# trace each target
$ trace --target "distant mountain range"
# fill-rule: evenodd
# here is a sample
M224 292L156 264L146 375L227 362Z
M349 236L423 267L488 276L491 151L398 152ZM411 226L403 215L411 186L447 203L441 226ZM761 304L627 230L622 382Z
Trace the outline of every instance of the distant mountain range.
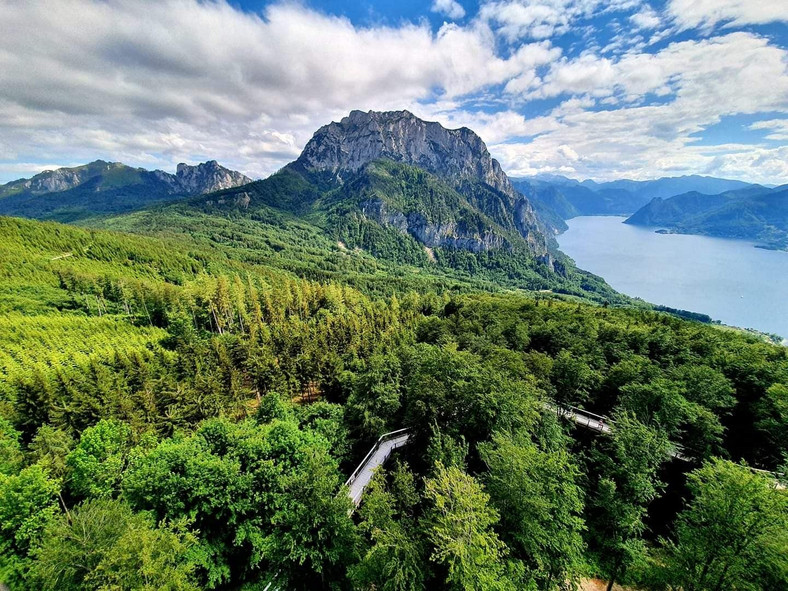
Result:
M448 290L458 281L489 285L551 290L611 301L621 297L599 278L577 269L569 258L559 252L554 236L556 229L539 216L529 200L515 188L478 135L468 128L448 129L435 122L423 121L408 111L378 112L352 111L348 116L317 129L299 157L266 179L167 204L148 205L135 212L89 220L90 226L166 236L181 235L223 245L242 245L244 256L257 260L275 258L291 269L323 278L349 265L364 268L373 262L394 270L390 282L400 275L442 281Z
M788 249L788 184L771 189L758 185L752 185L743 189L726 191L716 194L707 194L697 191L686 192L666 199L656 198L640 209L625 221L630 224L654 227L677 233L698 234L730 238L748 239L759 242L761 246L777 249Z
M180 197L198 195L249 183L251 179L240 173L220 166L215 160L192 166L179 163L175 175L159 170L150 171L140 168L132 168L121 163L98 160L82 166L45 171L29 179L22 179L0 186L0 215L9 215L61 221L74 221L99 214L118 213L138 209L147 205Z
M746 188L753 185L744 182L696 175L677 177L669 177L646 181L621 180L599 183L591 180L579 181L558 175L540 175L536 177L513 179L514 186L529 198L542 218L552 226L560 230L567 229L563 221L577 216L600 215L630 215L656 198L664 198L690 191L696 191L702 193L715 193Z

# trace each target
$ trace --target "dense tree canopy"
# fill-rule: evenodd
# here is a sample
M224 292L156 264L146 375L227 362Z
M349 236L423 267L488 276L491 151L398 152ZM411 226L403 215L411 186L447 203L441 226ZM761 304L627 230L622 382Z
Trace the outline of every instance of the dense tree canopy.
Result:
M192 218L182 227L196 236L163 239L0 218L0 580L13 589L264 589L269 582L295 589L505 589L564 590L589 574L660 589L777 589L788 586L784 533L786 493L769 473L782 471L788 452L788 350L748 335L633 306L602 306L561 294L481 291L484 282L387 265L370 256L333 255L336 267L325 266L325 245L287 225L288 238L304 247L301 260L277 256L274 233L255 235L253 224L207 226ZM355 514L342 484L382 432L409 427L412 441L374 478ZM555 403L576 405L609 418L610 433L593 435L552 414ZM213 231L224 246L209 246L203 237ZM272 243L255 252L259 239ZM683 459L668 459L679 448Z

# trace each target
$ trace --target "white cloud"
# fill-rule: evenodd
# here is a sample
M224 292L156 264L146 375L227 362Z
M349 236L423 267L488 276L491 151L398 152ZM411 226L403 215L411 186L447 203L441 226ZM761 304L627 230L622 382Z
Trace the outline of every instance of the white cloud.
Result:
M507 58L497 56L494 36L484 27L462 27L447 23L434 34L426 23L361 28L346 20L290 4L268 6L261 17L239 11L222 1L166 0L145 3L137 0L63 0L56 3L14 1L3 6L0 33L0 136L21 158L64 159L73 160L72 154L85 155L107 152L107 156L170 166L182 159L222 156L226 162L256 176L276 169L302 146L317 127L354 109L414 108L436 90L445 100L508 81L556 55L548 46L524 46ZM290 135L288 140L267 133L275 130Z
M748 129L755 130L768 130L769 132L765 137L770 140L777 141L788 141L788 118L786 119L776 119L760 121L750 125Z
M651 6L645 4L640 11L630 16L629 19L638 29L653 29L657 27L661 24L661 19Z
M555 40L545 40L602 11L626 11L625 16L650 15L641 0L547 0L486 2L466 24L448 23L433 31L427 22L365 27L294 4L271 5L258 15L241 12L222 0L59 0L4 0L0 22L0 176L9 180L38 162L72 164L101 158L172 171L176 162L215 159L255 177L265 176L295 158L316 128L355 109L407 109L450 126L467 126L480 133L508 170L518 174L541 170L604 178L714 171L765 182L787 182L785 151L769 145L698 146L694 136L727 115L771 113L752 128L768 130L767 139L780 141L788 132L774 113L788 113L788 50L763 37L743 32L671 43L654 53L645 52L644 32L628 36L625 30L601 50L591 28L582 29L584 53L565 56ZM558 98L563 102L551 110L541 105L533 117L527 100Z
M431 7L431 11L444 15L451 19L462 19L465 15L465 9L456 0L434 0Z
M478 17L480 21L490 24L502 36L510 42L525 38L544 39L565 33L576 20L605 12L631 9L639 5L640 0L494 0L481 5Z
M717 123L725 116L766 112L788 112L788 51L769 44L767 40L752 34L738 32L715 38L674 43L655 54L629 52L616 61L589 55L557 62L532 94L544 96L574 95L543 120L544 132L528 143L510 142L519 135L516 128L509 137L500 133L490 151L500 158L505 169L517 175L539 172L572 172L575 176L605 179L620 177L640 178L671 174L706 173L767 183L788 181L788 148L754 144L714 146L698 145L696 134ZM781 140L788 134L788 119L775 119L754 123L750 128L771 130L766 139ZM651 93L664 95L663 101L643 106L643 99ZM564 146L570 146L579 156L578 160L568 159ZM597 102L619 107L596 110L590 108Z
M624 101L632 101L644 98L648 94L667 95L675 92L682 103L692 103L699 111L717 113L751 113L788 108L788 51L770 44L766 38L738 31L721 37L672 43L656 54L630 51L613 60L591 54L585 54L573 59L562 59L553 63L542 84L527 96L534 98L554 97L564 94L587 94L598 97L604 97L619 93Z
M700 27L710 29L720 23L724 23L728 26L739 26L751 24L763 24L773 22L788 21L788 7L785 0L670 0L667 9L679 26L685 29Z
M436 109L424 115L441 122L445 126L450 128L467 127L471 128L489 144L506 141L515 138L526 138L535 136L561 128L559 122L553 117L539 117L527 118L519 113L507 110L493 113L471 112L460 110L446 110Z

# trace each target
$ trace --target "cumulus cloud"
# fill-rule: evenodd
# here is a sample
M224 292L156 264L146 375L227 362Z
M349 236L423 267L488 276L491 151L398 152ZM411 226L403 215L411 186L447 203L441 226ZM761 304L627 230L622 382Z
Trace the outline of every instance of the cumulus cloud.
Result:
M454 0L434 0L431 7L431 11L444 15L451 19L462 19L465 15L465 8Z
M529 98L557 97L563 94L586 94L603 98L618 93L622 100L630 102L643 99L649 94L660 95L676 94L677 102L693 106L698 112L722 114L735 113L751 113L788 108L788 51L770 44L768 39L750 33L737 32L718 37L673 43L657 53L627 52L613 60L592 54L585 54L573 59L564 58L553 63L540 86L529 94Z
M164 0L160 2L65 0L56 3L13 1L4 6L0 27L0 124L5 141L19 151L53 159L68 144L78 153L103 150L140 162L149 158L170 162L228 153L224 141L237 144L229 163L255 175L270 172L298 150L316 127L355 108L411 108L436 90L446 99L505 82L553 54L539 46L534 51L526 45L507 57L497 56L494 37L486 30L447 24L434 33L425 23L361 28L346 20L290 4L270 5L261 16L241 12L222 1ZM288 133L288 139L274 134L274 130Z
M601 179L621 177L643 178L667 174L705 173L765 182L788 182L788 148L754 144L698 145L696 134L717 123L726 115L788 112L788 50L770 45L767 39L749 33L737 32L715 38L674 43L653 54L629 52L616 61L588 54L555 62L541 85L532 92L533 97L573 95L542 120L543 132L528 143L511 141L499 134L491 150L500 157L506 169L518 175L551 172ZM787 119L771 119L752 124L749 128L769 131L765 139L782 140L788 133ZM570 146L580 158L568 158L564 146ZM511 137L519 136L520 130L513 124ZM598 108L605 103L617 108ZM647 100L661 95L660 100Z
M363 26L295 4L272 4L259 14L244 13L223 0L61 0L57 2L4 0L0 22L0 175L7 180L52 164L72 165L99 157L173 171L175 163L216 159L253 177L265 176L295 158L316 128L355 109L407 109L451 127L467 126L479 132L508 170L516 174L549 171L601 179L701 172L769 182L788 182L786 151L767 141L784 141L787 127L777 114L788 113L788 51L763 36L737 31L706 38L689 38L649 51L640 35L631 35L628 43L608 39L602 50L590 28L573 31L588 43L578 54L555 40L587 16L618 10L617 22L652 26L650 7L639 0L495 0L485 3L463 25L449 22L433 29L428 22ZM699 146L696 135L728 115L769 113L751 129L766 131L763 145ZM451 10L452 2L436 2L433 7ZM691 15L687 22L712 22Z
M686 29L700 27L710 29L723 22L726 26L739 26L751 24L762 24L774 22L788 21L788 8L783 0L670 0L666 9L680 27Z
M572 24L579 19L605 12L631 9L639 4L640 0L493 0L482 5L479 12L479 20L490 24L497 32L510 42L525 38L544 39L567 32Z

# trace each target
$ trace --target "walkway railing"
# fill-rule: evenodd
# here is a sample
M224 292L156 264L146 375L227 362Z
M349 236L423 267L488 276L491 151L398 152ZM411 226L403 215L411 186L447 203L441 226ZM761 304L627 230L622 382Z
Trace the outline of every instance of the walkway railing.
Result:
M372 479L377 468L385 463L393 451L407 443L410 436L408 429L402 429L382 435L346 482L349 497L353 504L352 512L360 503L365 489Z
M358 477L364 470L371 459L384 443L401 437L409 433L409 428L404 428L384 434L380 437L345 483L346 486L351 487ZM407 436L402 443L391 448L392 450L405 444L407 440ZM387 459L388 454L385 459Z

